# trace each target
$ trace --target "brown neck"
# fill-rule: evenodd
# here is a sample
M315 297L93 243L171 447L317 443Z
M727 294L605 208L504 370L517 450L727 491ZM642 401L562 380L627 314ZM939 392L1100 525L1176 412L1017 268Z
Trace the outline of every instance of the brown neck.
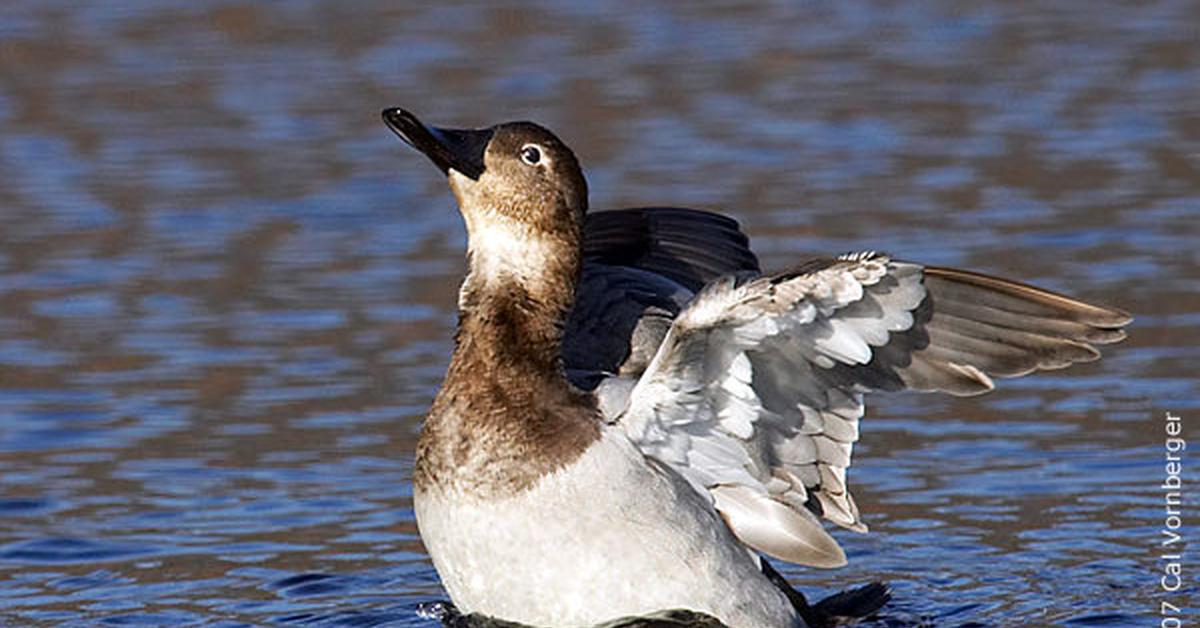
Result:
M506 371L530 369L561 375L561 345L563 324L573 303L580 264L578 249L565 246L520 273L485 268L479 252L472 254L472 267L460 291L459 320L454 360L486 363L492 370Z
M510 494L527 488L543 475L575 459L599 434L600 421L592 398L571 387L564 374L561 358L562 326L573 300L580 264L578 245L557 248L534 264L511 270L485 258L487 251L473 250L470 271L460 294L460 318L454 353L446 378L423 429L414 482L421 486L452 486L476 494Z

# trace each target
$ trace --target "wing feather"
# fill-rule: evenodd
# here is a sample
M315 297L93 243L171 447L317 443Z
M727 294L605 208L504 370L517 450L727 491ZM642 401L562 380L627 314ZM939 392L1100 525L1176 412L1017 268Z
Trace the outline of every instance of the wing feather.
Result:
M936 390L958 395L982 393L993 388L992 376L1007 377L1094 360L1099 354L1092 345L1120 341L1128 315L1018 283L955 269L923 267L871 252L808 262L790 271L764 277L752 271L734 272L710 282L678 313L641 378L633 386L620 421L644 452L669 463L700 491L708 493L736 535L747 545L777 558L817 566L844 564L845 555L819 524L818 515L856 532L867 530L845 480L864 409L863 394L873 390Z

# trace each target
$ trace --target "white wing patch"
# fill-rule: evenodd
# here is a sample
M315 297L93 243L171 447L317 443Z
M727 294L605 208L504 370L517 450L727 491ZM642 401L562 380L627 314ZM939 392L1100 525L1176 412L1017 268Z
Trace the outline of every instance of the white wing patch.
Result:
M627 407L619 420L643 452L671 465L703 494L709 494L735 534L750 547L788 561L828 568L846 563L844 555L811 510L844 527L865 532L845 477L863 410L861 385L839 381L830 369L837 365L865 365L872 360L874 349L888 343L890 332L908 330L914 323L912 312L925 297L920 266L895 262L877 253L847 255L812 271L753 278L729 276L710 283L679 314L650 365L630 393Z

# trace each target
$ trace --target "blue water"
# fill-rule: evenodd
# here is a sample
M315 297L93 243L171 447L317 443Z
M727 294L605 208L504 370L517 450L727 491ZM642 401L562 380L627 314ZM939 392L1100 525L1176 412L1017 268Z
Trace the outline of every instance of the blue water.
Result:
M426 8L368 3L100 2L13 0L0 5L0 625L434 625L417 607L445 598L414 527L408 478L419 422L447 365L465 238L451 198L436 171L381 126L378 110L402 104L438 124L473 126L526 117L555 128L584 162L596 209L639 204L687 204L726 211L742 221L767 267L787 266L810 254L874 248L916 261L957 265L1036 283L1135 312L1129 341L1106 349L1102 362L1000 384L1000 391L973 400L905 395L872 399L850 478L871 534L836 532L851 560L837 571L784 570L812 598L877 578L891 582L896 598L872 625L1145 625L1159 620L1160 599L1197 618L1196 554L1186 552L1184 590L1168 595L1159 587L1165 411L1183 415L1185 435L1200 444L1200 154L1200 5L1180 0L1128 4L1083 2L757 3L737 7L629 2L442 4ZM1198 445L1184 452L1184 480L1195 485ZM1200 535L1190 491L1183 534Z

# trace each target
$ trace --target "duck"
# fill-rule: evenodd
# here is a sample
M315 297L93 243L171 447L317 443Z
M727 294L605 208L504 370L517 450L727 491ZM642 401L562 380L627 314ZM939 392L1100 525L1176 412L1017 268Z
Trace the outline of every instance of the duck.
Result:
M828 624L830 616L790 587L767 559L824 569L846 565L847 557L824 523L858 532L868 531L846 481L867 393L912 390L967 396L991 391L995 380L1099 359L1097 346L1121 341L1131 316L1124 312L991 275L894 259L886 253L867 251L804 260L778 272L764 272L735 219L702 209L646 206L589 213L587 183L575 154L552 131L526 120L467 130L427 125L403 107L382 112L387 127L445 174L467 232L467 270L458 293L458 322L447 372L420 430L412 478L414 510L420 536L444 587L459 612L529 626L584 627L675 610L699 614L731 628L796 628ZM891 595L879 583L856 594L876 609Z

